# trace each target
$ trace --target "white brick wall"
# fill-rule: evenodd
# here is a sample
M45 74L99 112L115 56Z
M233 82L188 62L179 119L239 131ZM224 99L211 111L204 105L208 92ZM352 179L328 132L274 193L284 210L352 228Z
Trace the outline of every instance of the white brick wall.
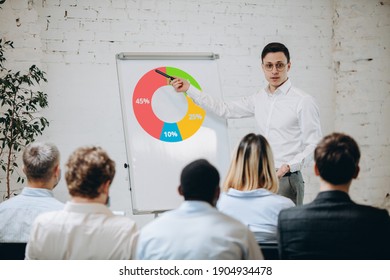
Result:
M351 191L353 198L360 202L384 207L386 194L390 193L390 114L388 109L390 105L389 63L390 59L390 1L366 1L362 0L352 1L335 1L334 30L334 53L335 107L335 130L348 133L354 137L360 145L362 154L361 165L361 172L359 178L353 185Z
M15 42L16 49L7 53L9 64L19 70L34 63L47 71L49 82L43 89L49 94L50 108L44 112L52 123L42 138L57 143L63 154L62 164L76 147L86 144L98 144L108 150L118 163L118 172L112 188L112 203L115 210L124 210L130 214L129 196L126 171L120 167L126 161L114 54L126 51L211 51L220 54L219 67L223 96L227 99L250 94L265 84L259 61L261 51L265 44L271 41L284 42L290 49L292 61L290 76L294 84L314 96L319 104L324 134L335 130L344 131L355 137L361 146L363 155L361 178L352 186L352 195L357 201L380 206L389 188L389 112L389 24L390 8L389 1L342 0L338 1L313 1L309 0L291 1L222 0L178 1L169 0L129 1L90 0L44 1L7 0L0 11L0 36ZM228 121L232 147L248 132L253 131L254 123L252 119ZM318 191L318 182L309 167L305 172L306 186L305 202L311 201ZM56 193L63 201L68 198L64 181L56 188ZM141 225L151 217L134 217Z

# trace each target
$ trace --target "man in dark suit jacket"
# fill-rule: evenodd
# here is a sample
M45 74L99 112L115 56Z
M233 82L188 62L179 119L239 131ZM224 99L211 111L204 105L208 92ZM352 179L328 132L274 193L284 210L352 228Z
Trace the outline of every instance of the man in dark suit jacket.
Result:
M279 251L281 259L321 259L325 260L338 259L390 259L390 219L389 214L386 210L354 203L350 198L348 193L352 180L358 177L360 153L357 143L349 136L339 133L334 133L323 138L314 151L315 164L314 168L316 176L320 176L321 185L319 194L312 203L283 210L279 213L278 232Z

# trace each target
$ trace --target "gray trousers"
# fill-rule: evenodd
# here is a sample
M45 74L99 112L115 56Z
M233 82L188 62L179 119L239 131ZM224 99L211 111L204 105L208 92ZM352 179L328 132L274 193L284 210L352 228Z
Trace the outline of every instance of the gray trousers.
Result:
M286 175L279 180L279 189L278 194L279 194L286 197L291 199L296 205L302 205L303 201L304 193L304 183L302 175L300 171L296 171L298 172L290 173L290 175Z

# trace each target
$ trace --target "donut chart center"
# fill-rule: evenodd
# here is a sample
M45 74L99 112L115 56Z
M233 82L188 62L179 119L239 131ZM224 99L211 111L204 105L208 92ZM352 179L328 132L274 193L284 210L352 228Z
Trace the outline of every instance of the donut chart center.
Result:
M171 85L167 85L159 88L154 92L152 99L152 109L155 115L161 120L168 123L175 123L179 121L184 118L187 112L188 108L188 103L184 94L176 92Z

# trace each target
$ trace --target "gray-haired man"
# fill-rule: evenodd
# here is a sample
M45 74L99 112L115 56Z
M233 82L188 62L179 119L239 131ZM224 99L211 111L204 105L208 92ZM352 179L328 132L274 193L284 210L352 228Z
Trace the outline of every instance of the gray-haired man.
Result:
M26 147L23 153L23 171L27 178L27 186L23 188L22 192L18 195L6 201L0 203L0 242L27 242L29 237L31 225L37 216L42 213L62 209L64 204L53 197L53 189L58 183L61 177L60 162L60 154L57 147L53 144L36 142L31 144Z

